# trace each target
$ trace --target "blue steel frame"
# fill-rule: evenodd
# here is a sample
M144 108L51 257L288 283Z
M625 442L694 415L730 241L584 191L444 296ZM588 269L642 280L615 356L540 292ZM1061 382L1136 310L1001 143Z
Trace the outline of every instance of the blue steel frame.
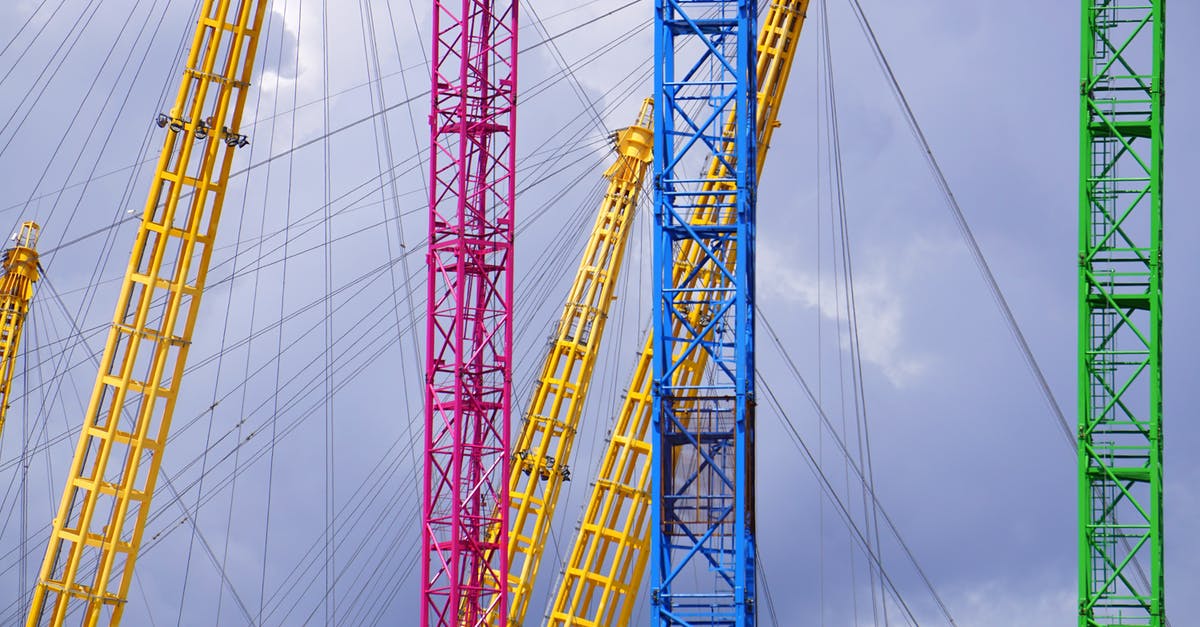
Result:
M754 254L757 138L755 57L758 4L752 0L656 0L655 47L655 156L653 457L652 566L651 573L652 625L755 625L755 542L753 518L754 308ZM704 377L688 376L686 369L700 350L707 353L712 366Z

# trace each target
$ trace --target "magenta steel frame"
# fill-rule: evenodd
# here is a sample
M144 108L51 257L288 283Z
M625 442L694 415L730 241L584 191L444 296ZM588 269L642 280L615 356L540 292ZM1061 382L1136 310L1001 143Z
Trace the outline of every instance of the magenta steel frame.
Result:
M516 80L518 6L516 0L434 0L430 174L424 477L422 529L422 593L421 626L483 625L489 614L507 616L508 483L510 447ZM498 537L488 538L492 529L500 529Z

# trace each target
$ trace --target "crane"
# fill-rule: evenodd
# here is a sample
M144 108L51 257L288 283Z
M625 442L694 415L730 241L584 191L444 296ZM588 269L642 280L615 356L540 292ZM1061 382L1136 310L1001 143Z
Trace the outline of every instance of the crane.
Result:
M1078 425L1079 627L1119 625L1161 627L1166 624L1164 595L1162 492L1162 226L1165 0L1084 0L1082 4L1080 205Z
M651 423L654 338L648 337L642 350L600 464L600 468L550 610L549 626L600 626L629 624L639 588L644 580L650 542ZM810 0L775 0L762 20L757 43L756 75L757 85L756 121L758 154L756 164L760 173L778 120L779 110ZM707 352L695 351L676 365L677 382L697 382L703 375L708 364ZM688 276L700 253L697 246L684 243L676 253L674 276ZM731 217L700 210L691 219L698 224L727 220ZM696 306L689 315L694 326L705 313L705 308ZM701 286L715 279L706 272L693 280ZM721 167L714 163L708 170Z
M664 626L720 625L753 627L756 617L756 536L754 526L754 378L754 318L756 214L756 102L754 33L758 16L757 0L668 0L655 5L655 98L661 102L655 122L655 207L653 273L652 495L651 522L651 624ZM702 353L711 364L703 380L675 373L690 371ZM686 247L696 252L682 272L673 253ZM711 165L703 177L697 177L690 157L705 158Z
M490 613L507 614L508 555L506 551L508 531L508 477L510 472L513 258L517 76L517 3L486 0L433 0L433 18L429 210L423 485L421 535L421 626L481 625ZM499 554L494 568L489 557Z
M24 222L18 233L14 234L15 245L4 252L3 262L4 274L0 279L0 434L3 433L10 398L12 382L24 324L34 292L34 285L40 278L39 256L36 249L40 228L36 222Z
M510 562L508 590L511 595L507 626L523 626L562 485L569 480L571 452L600 348L633 221L652 152L651 118L654 101L645 99L633 125L616 133L617 160L603 173L609 182L553 339L534 388L521 432L514 448L514 463L509 476L510 502L508 551ZM489 624L498 625L497 615L490 615Z
M27 625L61 625L73 610L83 625L119 624L124 610L200 306L235 151L250 141L239 132L267 0L203 0L178 93L171 109L155 120L166 136L127 268L95 383L29 611Z

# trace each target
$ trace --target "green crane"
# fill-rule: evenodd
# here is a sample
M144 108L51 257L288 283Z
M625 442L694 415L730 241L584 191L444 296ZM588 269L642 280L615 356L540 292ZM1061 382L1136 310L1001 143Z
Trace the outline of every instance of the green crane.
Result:
M1166 622L1163 585L1161 344L1164 22L1166 0L1083 0L1082 38L1079 299L1079 623L1081 627L1137 626L1162 627Z

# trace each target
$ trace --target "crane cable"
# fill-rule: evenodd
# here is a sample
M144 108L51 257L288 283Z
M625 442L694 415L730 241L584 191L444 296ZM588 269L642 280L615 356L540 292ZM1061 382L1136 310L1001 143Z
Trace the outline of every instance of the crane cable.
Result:
M1057 422L1066 442L1074 452L1078 452L1078 441L1064 414L1011 309L966 219L963 211L909 103L864 11L859 0L847 0L854 12L862 30L914 137L920 145L922 154L933 175L957 226L987 287L1009 330L1043 398ZM1133 561L1135 572L1142 584L1149 587L1149 580L1141 560L1135 557ZM1133 554L1129 538L1121 537L1122 545ZM1170 620L1165 620L1166 626L1170 627Z

